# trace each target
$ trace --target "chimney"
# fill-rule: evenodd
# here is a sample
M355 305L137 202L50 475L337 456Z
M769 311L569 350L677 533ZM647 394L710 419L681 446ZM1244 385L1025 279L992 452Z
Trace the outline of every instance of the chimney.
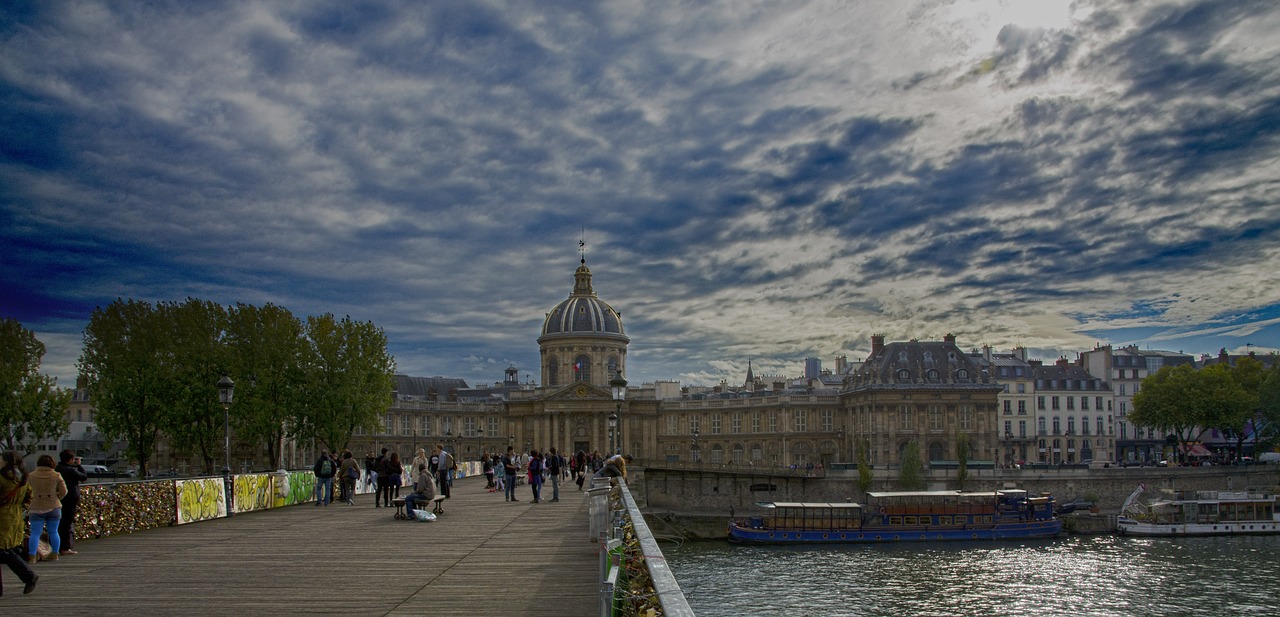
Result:
M1070 366L1068 359L1064 356L1060 356L1056 362L1056 366L1065 368Z
M989 363L991 360L991 347L984 344L982 348L982 354L985 361Z
M956 336L951 333L947 333L943 338L945 343L955 344L956 340Z
M874 355L878 354L884 347L884 335L872 335L872 347L871 354Z

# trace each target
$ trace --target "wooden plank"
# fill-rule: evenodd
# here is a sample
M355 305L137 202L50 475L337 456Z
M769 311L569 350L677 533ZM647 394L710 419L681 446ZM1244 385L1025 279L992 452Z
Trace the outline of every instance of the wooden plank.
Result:
M79 554L34 566L41 580L33 594L22 596L20 582L5 568L4 612L13 614L118 615L331 614L354 615L593 615L599 587L597 546L588 537L588 498L574 486L562 487L560 503L531 504L528 487L520 487L521 503L504 502L501 493L487 493L480 477L455 481L444 515L430 523L392 519L395 508L374 508L372 495L357 496L355 507L336 503L322 508L309 504L77 543Z

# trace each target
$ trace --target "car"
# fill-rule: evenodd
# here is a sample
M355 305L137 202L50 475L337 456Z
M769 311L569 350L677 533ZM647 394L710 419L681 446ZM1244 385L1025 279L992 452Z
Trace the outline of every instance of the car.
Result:
M1078 510L1082 511L1089 510L1096 506L1094 501L1081 498L1057 505L1057 510L1058 514L1064 514L1073 512Z
M83 465L85 471L89 478L110 479L128 477L128 472L115 471L103 465Z
M1167 460L1160 460L1155 463L1156 468L1157 467L1168 467L1169 465L1169 461Z

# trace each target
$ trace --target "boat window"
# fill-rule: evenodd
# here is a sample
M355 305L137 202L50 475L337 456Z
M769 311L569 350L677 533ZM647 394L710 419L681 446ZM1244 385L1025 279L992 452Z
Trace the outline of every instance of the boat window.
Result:
M890 516L889 519L889 525L903 525L903 517L899 516Z

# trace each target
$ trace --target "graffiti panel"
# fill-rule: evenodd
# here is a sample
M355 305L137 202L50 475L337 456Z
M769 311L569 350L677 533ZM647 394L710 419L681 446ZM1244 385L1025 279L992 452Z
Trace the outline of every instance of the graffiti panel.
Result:
M278 474L273 474L276 483L276 489L273 494L274 507L279 507L309 502L314 500L315 476L309 471L288 472L287 481L282 491L280 484L282 476Z
M273 480L273 474L248 474L235 476L233 482L233 508L236 513L240 513L258 510L263 510L273 507L275 501L273 488L275 484Z
M225 485L222 477L208 477L199 479L175 481L177 496L177 524L184 524L226 516Z

